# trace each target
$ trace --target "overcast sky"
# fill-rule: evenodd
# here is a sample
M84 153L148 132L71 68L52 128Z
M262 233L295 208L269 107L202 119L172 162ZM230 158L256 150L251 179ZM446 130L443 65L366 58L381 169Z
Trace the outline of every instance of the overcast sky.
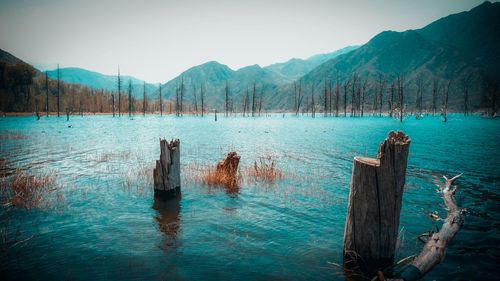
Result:
M264 66L277 62L285 61L293 57L306 58L315 54L329 52L350 45L366 43L371 37L384 30L401 31L418 28L449 14L468 10L480 4L483 0L399 0L377 1L371 0L349 1L315 1L311 0L297 1L197 0L149 1L69 0L0 0L0 48L40 68L54 68L57 63L64 67L79 67L107 74L116 74L118 65L124 75L131 75L149 82L165 82L191 67L212 60L225 64L234 69L253 64Z

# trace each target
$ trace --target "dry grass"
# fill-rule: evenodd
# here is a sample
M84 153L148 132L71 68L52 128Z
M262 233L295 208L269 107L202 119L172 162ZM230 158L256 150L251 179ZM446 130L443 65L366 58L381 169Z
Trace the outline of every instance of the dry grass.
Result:
M250 177L255 179L262 180L269 182L274 182L283 178L283 172L280 168L276 167L275 162L270 155L266 157L260 157L258 162L254 160L254 165L251 167L246 169L246 174Z
M50 173L38 175L28 175L19 169L13 174L11 181L3 180L0 189L0 196L5 199L4 205L12 205L28 209L38 208L42 209L51 207L53 205L62 201L62 196L58 189L56 181L56 176L54 173Z
M213 168L208 168L202 178L202 182L207 185L212 186L220 186L224 187L229 191L238 191L241 183L241 178L238 174L232 175L228 173L224 170Z

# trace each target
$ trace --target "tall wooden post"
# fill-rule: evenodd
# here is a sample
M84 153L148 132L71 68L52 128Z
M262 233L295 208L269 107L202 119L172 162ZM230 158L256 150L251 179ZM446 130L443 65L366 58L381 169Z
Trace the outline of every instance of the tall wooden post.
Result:
M154 182L154 189L155 195L165 199L174 198L179 196L181 191L180 172L180 141L176 139L169 142L164 139L160 139L160 159L156 161L156 167L153 172Z
M381 145L376 159L361 157L354 157L348 208L345 227L343 252L344 256L344 265L350 268L357 269L373 275L377 270L391 265L393 261L398 233L399 222L409 149L411 139L402 132L391 132Z

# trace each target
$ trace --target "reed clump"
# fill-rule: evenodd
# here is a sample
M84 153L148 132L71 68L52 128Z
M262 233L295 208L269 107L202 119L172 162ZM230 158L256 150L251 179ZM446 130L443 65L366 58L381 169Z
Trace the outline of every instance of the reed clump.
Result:
M263 180L269 182L274 182L283 178L283 172L280 168L276 167L275 161L269 156L265 157L260 157L258 161L254 161L254 165L250 168L248 170L247 174L251 177L256 179Z
M28 209L41 208L41 209L50 207L55 203L60 203L62 199L62 196L58 189L56 181L56 175L53 173L49 173L37 175L28 175L18 168L10 181L2 181L0 188L1 197L5 200L3 205L12 205Z
M236 190L240 187L241 179L238 173L238 167L240 159L236 152L230 152L223 160L218 163L215 169L208 169L204 170L205 173L202 177L202 182L207 185L212 186L220 186L224 187L230 191Z

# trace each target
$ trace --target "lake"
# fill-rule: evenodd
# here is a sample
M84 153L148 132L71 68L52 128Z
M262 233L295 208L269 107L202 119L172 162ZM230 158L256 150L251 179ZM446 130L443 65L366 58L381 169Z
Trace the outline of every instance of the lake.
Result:
M457 204L469 210L464 225L449 248L445 260L426 276L424 280L495 279L500 252L500 137L500 120L450 114L448 123L442 123L439 117L428 116L420 120L408 116L403 123L387 117L339 118L318 116L314 119L306 116L276 115L251 118L219 116L217 123L212 117L135 116L132 121L128 117L94 116L72 116L69 122L65 117L43 117L38 121L33 117L0 117L0 158L5 160L3 170L9 175L16 167L28 174L56 174L59 197L56 204L48 208L28 210L13 206L0 206L1 229L4 240L15 242L2 247L1 268L2 279L145 280L231 280L280 279L309 280L344 279L343 271L335 264L342 264L342 243L353 157L359 155L375 157L379 146L390 130L402 130L412 138L401 217L397 259L418 253L423 245L416 237L441 225L427 216L436 210L441 217L447 216L442 199L436 191L436 184L443 183L442 176L465 173L458 181ZM152 169L159 154L159 137L181 139L181 155L182 199L165 204L155 203L152 188ZM227 193L224 188L208 187L195 179L200 167L213 166L231 150L237 151L241 158L242 183L238 192ZM273 183L250 179L243 172L262 157L272 157L284 178Z

